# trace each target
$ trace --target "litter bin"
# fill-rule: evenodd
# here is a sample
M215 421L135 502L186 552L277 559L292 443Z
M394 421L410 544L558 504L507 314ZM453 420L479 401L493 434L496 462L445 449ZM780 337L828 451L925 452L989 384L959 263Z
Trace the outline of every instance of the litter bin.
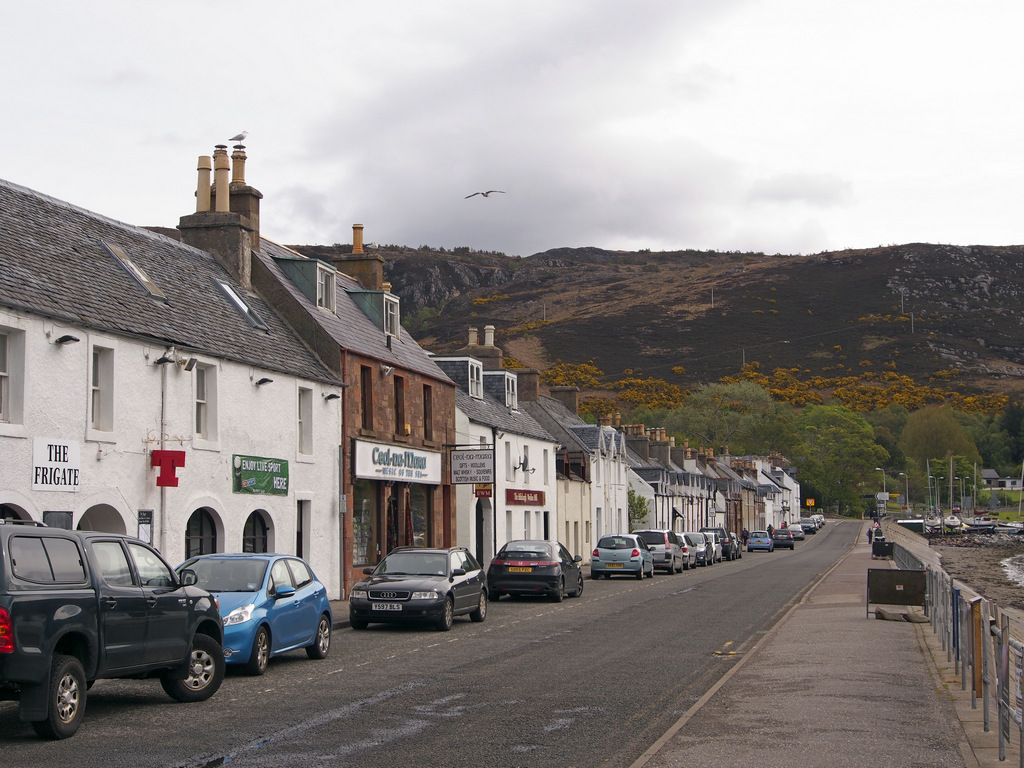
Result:
M872 558L878 557L887 558L892 558L894 545L890 542L886 541L884 536L880 535L876 535L873 539L872 544Z

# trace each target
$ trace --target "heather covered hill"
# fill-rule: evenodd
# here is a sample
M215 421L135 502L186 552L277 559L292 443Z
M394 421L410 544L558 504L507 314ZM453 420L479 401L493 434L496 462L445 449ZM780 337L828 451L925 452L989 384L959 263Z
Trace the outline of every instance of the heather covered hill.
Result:
M1024 246L961 246L910 244L803 256L704 251L634 252L560 248L519 259L498 254L385 246L378 249L385 260L385 277L403 301L403 321L425 348L447 353L466 344L468 326L495 325L498 343L521 364L546 369L558 362L594 362L608 385L626 378L656 378L685 389L725 377L785 375L827 391L852 380L894 381L962 393L1002 393L1017 398L1024 389L1024 326L1020 309L1024 296ZM351 249L344 246L293 246L306 255L324 257Z

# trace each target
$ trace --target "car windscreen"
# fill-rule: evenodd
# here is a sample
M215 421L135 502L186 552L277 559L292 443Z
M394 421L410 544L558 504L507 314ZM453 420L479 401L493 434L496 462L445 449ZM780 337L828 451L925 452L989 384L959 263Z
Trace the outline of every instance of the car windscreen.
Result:
M443 576L447 574L447 564L448 558L446 554L434 552L393 552L384 559L374 571L374 575L430 575Z
M186 562L179 570L190 569L197 574L197 585L210 592L255 592L261 588L268 565L268 560L258 559L202 558L190 562Z
M636 546L634 541L629 538L618 536L606 536L599 540L597 547L604 549L612 549L614 550L632 548Z
M664 533L649 531L651 532L639 532L638 535L649 545L657 545L666 546L666 536Z
M503 559L526 560L551 560L553 556L550 550L539 547L534 547L529 549L511 548L504 549L500 551L498 556Z
M690 546L700 547L706 545L706 539L702 536L691 535L685 535L686 540Z

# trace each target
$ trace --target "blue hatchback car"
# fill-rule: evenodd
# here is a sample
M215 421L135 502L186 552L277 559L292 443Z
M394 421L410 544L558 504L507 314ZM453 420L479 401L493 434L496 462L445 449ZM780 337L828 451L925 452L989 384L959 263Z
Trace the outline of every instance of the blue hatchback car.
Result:
M185 561L176 569L179 577L188 570L194 573L196 583L215 595L219 603L224 626L223 653L228 664L243 665L248 674L263 675L272 656L303 648L311 659L324 659L329 653L333 620L326 589L304 560L286 554L203 554Z
M750 533L747 544L747 551L763 550L773 552L774 550L774 543L772 538L767 531L754 531Z

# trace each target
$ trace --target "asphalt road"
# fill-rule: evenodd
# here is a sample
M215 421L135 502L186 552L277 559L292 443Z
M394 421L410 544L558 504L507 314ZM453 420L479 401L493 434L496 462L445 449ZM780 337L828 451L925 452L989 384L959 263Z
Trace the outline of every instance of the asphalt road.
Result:
M19 722L15 704L0 702L0 766L11 768L65 765L86 768L248 766L628 766L670 727L852 544L859 529L856 523L832 523L791 551L745 553L741 560L652 579L587 580L582 597L557 604L536 600L490 602L487 621L475 624L460 616L451 632L377 625L363 631L337 630L328 660L310 662L302 651L274 660L265 676L253 679L231 671L214 699L200 704L174 704L155 681L100 681L91 689L84 723L75 738L60 742L39 741L29 725ZM740 674L757 674L748 666Z

